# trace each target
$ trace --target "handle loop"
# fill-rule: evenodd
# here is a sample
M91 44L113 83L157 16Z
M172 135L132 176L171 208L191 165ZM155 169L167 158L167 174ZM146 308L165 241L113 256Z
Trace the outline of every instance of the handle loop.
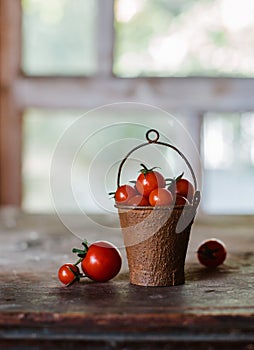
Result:
M121 173L123 166L126 161L132 153L141 148L150 144L156 144L169 147L171 148L178 153L185 162L190 172L193 179L194 187L196 193L197 189L197 182L195 174L192 167L190 163L183 153L176 147L168 143L163 142L159 141L160 134L159 133L156 129L151 129L146 132L146 136L147 142L141 144L137 146L127 153L128 154L124 157L119 166L117 180L117 187L120 187L120 183ZM151 134L155 134L154 138L151 137Z

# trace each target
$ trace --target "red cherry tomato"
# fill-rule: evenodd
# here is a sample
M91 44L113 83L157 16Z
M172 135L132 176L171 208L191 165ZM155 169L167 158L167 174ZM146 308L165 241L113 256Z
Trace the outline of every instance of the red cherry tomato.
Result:
M137 192L132 186L128 185L123 185L119 187L115 193L115 202L118 204L126 204L129 200L132 197L138 194L137 193Z
M152 169L150 169L146 168L143 164L140 165L144 167L141 171L141 173L138 177L136 183L136 188L138 192L144 196L149 196L149 195L153 190L157 188L161 188L165 187L166 183L165 179L159 172Z
M182 178L178 179L176 182L175 188L176 186L176 194L186 198L191 202L192 202L194 194L194 188L192 184L186 179Z
M83 271L86 276L95 281L102 282L108 281L116 276L119 272L121 268L122 262L121 254L116 247L112 244L108 242L104 241L98 241L90 245L84 259L82 260L81 265Z
M75 264L66 263L59 268L58 273L58 277L60 281L64 284L68 286L75 282L75 281L79 280L80 272L78 266L74 265Z
M172 193L168 190L164 188L156 188L150 193L149 198L149 202L151 206L169 206L173 204L173 197Z
M189 203L188 199L183 197L179 195L176 195L175 204L175 206L182 206L189 205Z
M136 195L131 198L130 199L127 204L133 206L149 206L150 204L148 198L139 194L140 195Z
M223 242L217 239L209 239L201 244L198 249L197 254L198 259L201 264L209 268L214 268L222 264L226 258L227 252L226 253L226 248Z

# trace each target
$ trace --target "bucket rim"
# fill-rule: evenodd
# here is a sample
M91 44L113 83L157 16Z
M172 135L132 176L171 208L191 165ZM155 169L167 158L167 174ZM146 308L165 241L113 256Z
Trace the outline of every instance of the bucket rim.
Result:
M118 209L139 210L145 210L149 211L158 210L180 210L187 209L189 210L193 208L193 204L184 205L168 206L135 206L124 204L115 204L114 207L116 207Z
M160 206L133 206L126 204L119 204L115 203L114 206L115 207L118 209L133 210L145 210L149 211L156 210L172 210L170 211L176 210L180 210L182 211L186 209L189 210L193 210L196 212L197 209L200 202L200 191L196 191L194 195L194 197L192 203L187 204L183 205Z

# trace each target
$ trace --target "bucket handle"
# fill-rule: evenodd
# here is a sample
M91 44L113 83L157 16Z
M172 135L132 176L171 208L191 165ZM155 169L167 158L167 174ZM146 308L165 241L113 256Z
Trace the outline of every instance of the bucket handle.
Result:
M185 156L178 148L171 144L159 141L160 134L159 133L156 129L150 129L146 132L146 136L147 142L141 144L135 147L127 153L127 154L123 159L120 164L118 170L117 183L117 187L120 187L120 181L122 169L124 164L131 154L137 150L141 148L150 144L154 144L161 145L169 147L178 153L180 156L185 162L190 172L193 179L194 186L195 192L193 200L193 206L196 207L199 205L200 199L200 191L197 190L197 180L195 174L191 165L187 158ZM151 134L155 134L155 137L151 138Z

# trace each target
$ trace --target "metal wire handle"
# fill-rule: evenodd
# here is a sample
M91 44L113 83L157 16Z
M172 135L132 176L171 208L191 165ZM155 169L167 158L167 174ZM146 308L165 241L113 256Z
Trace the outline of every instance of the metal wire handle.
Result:
M192 167L190 163L183 153L176 147L168 143L163 142L159 141L160 134L159 133L156 129L150 129L146 132L146 136L147 142L141 144L137 146L127 153L127 154L123 159L120 164L118 170L117 183L117 187L120 187L120 183L121 173L123 166L126 161L132 153L141 148L150 144L155 144L169 147L178 153L185 162L190 172L193 179L194 186L195 192L193 203L196 207L199 203L200 199L200 193L197 189L197 180L194 172ZM151 134L155 134L154 138L151 137Z

